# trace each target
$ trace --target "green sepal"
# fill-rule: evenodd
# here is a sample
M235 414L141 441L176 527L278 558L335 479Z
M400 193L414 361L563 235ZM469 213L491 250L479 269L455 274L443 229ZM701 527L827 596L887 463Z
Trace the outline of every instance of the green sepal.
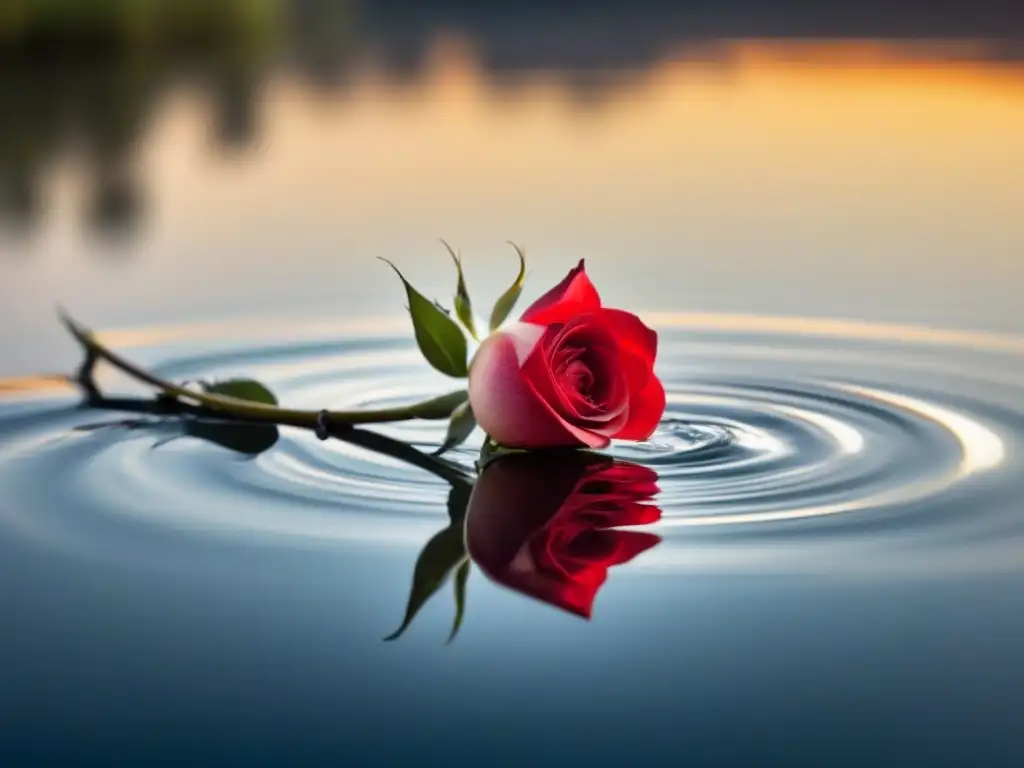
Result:
M528 453L526 449L511 448L500 445L488 435L485 440L476 463L477 471L481 472L493 462L505 456L516 454Z
M468 401L468 392L464 390L458 390L420 402L409 408L410 418L429 419L441 419L452 416L457 409Z
M452 411L446 436L441 446L432 455L439 456L454 447L458 446L466 440L476 427L476 420L468 399Z
M441 241L451 256L457 269L457 286L454 298L454 305L456 316L474 339L478 339L474 321L470 297L465 283L460 254L456 253L447 242L442 239Z
M513 283L496 302L492 310L489 325L491 331L495 330L505 321L520 297L526 273L525 252L515 243L509 243L515 249L520 261L520 267L518 275Z

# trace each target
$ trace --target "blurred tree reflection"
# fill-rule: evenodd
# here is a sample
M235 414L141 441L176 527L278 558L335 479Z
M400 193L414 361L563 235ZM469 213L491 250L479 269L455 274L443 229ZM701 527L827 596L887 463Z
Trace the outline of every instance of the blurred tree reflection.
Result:
M8 50L34 51L80 49L85 48L107 52L115 50L151 53L163 49L204 48L213 45L256 44L276 36L281 26L284 0L113 0L6 0L0 7L0 43Z
M721 0L712 11L707 3L656 4L653 0L584 0L457 3L453 0L382 0L373 3L356 0L0 0L0 228L28 232L43 217L47 207L46 171L67 156L82 160L91 184L82 216L91 232L105 235L134 231L144 216L146 195L135 160L153 112L169 90L184 85L198 88L212 104L211 141L218 150L238 150L260 139L259 93L272 68L284 65L320 88L343 88L356 57L367 46L384 59L393 83L415 87L428 68L431 46L442 33L457 30L479 48L482 66L499 99L513 92L523 72L557 72L569 101L585 117L619 88L627 87L669 52L688 46L701 51L700 61L729 68L729 47L708 49L708 41L742 38L871 38L916 39L928 36L1003 40L986 54L1018 62L1023 55L1024 10L1008 12L998 0L971 0L969 16L925 0L869 1L875 12L851 18L841 3L810 4L788 0Z
M197 84L214 104L213 141L223 149L251 143L257 132L256 92L283 40L285 0L8 0L0 4L0 134L0 226L14 230L29 230L42 216L46 198L42 181L47 167L66 155L81 161L89 180L84 219L90 231L103 236L134 232L144 212L145 197L135 161L151 115L168 90L182 83Z
M38 179L30 170L16 167L0 169L0 227L23 234L38 221L42 209Z
M48 87L49 83L41 82L37 90L29 82L6 69L2 69L0 77L0 141L0 222L19 230L25 229L37 221L41 215L42 199L40 174L55 145L61 119L61 104L55 99L36 99L37 91Z

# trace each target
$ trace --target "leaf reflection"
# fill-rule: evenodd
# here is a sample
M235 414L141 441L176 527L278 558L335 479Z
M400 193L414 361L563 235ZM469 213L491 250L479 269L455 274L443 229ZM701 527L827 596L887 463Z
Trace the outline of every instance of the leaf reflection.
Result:
M461 569L466 560L463 524L469 495L467 486L453 485L449 495L449 508L450 524L430 539L421 551L415 566L412 584L404 618L399 628L385 639L394 640L403 634L425 603L447 582L453 571ZM451 637L456 635L461 620L461 606L457 606L457 616ZM459 591L456 586L457 604Z
M144 429L156 433L166 433L161 439L154 443L154 447L159 447L182 437L191 437L246 456L256 456L270 449L279 440L279 431L276 425L188 418L180 419L165 418L161 419L140 419L118 420L87 424L76 427L76 431L92 431L117 428L133 430Z

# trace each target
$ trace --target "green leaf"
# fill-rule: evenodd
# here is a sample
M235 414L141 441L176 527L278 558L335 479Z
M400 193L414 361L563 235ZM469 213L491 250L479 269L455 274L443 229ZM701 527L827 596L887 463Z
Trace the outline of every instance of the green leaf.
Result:
M399 628L384 640L395 640L403 634L428 599L434 595L448 579L451 573L466 557L462 521L459 520L437 534L425 545L418 558L414 569L413 580L403 621Z
M442 444L433 455L439 456L454 447L464 442L476 427L476 420L468 400L456 408L452 413L446 436Z
M380 258L393 269L402 281L408 297L410 314L413 322L415 338L422 353L429 363L440 372L453 377L462 378L467 376L467 347L466 338L456 322L429 300L413 288L394 264L385 259Z
M447 641L450 644L455 638L461 626L464 615L466 592L466 587L470 571L471 561L467 558L459 567L456 573L454 584L456 611L451 632Z
M458 272L457 287L454 302L456 315L474 339L478 339L475 328L471 303L464 277L460 255L455 252L447 242L442 239L441 241L453 259Z
M183 430L186 435L209 442L230 450L250 456L255 456L268 450L276 443L279 437L279 431L275 425L262 423L222 422L188 419L183 422Z
M514 243L509 243L515 249L520 261L520 267L518 275L514 282L496 302L491 313L489 326L491 331L496 330L507 318L520 296L525 278L526 268L524 251Z
M202 385L205 393L218 395L275 406L277 405L277 399L267 387L259 382L251 379L237 378Z
M410 408L411 417L423 419L441 419L451 416L457 408L468 401L468 392L464 389L419 402Z

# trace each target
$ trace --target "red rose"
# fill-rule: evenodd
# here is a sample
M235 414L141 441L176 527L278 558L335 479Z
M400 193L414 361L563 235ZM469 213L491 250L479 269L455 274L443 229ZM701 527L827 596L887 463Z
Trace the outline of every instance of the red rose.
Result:
M497 331L483 341L469 369L469 399L478 424L497 442L508 447L533 448L571 446L606 447L611 439L644 440L651 436L665 410L665 392L653 369L657 348L657 334L632 313L602 307L598 293L588 278L582 259L563 281L526 310L519 321Z
M498 583L589 619L596 594L607 578L609 568L627 562L660 542L660 537L644 532L612 529L617 526L645 524L659 520L661 511L647 502L658 492L657 475L650 469L630 463L580 454L560 455L522 454L500 458L482 473L470 497L466 522L466 543L471 558L487 576Z

